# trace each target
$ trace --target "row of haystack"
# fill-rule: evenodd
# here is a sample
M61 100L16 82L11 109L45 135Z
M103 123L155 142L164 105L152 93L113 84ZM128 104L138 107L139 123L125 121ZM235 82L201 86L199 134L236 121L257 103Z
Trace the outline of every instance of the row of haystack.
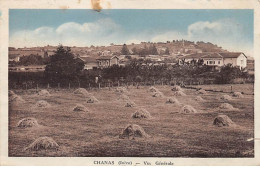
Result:
M119 138L126 139L124 138L130 139L141 138L139 137L145 138L150 137L141 126L135 124L131 124L126 127L119 136ZM132 118L145 119L149 119L153 117L151 115L146 109L142 108L138 108L138 110L137 110L132 114ZM153 97L164 97L163 93L161 92L156 88L152 86L147 91L151 93ZM166 101L167 104L174 104L178 105L180 104L178 100L175 98L167 98Z
M141 126L134 124L130 124L132 125L127 125L127 126L122 132L119 136L119 138L123 139L127 138L128 139L134 139L139 137L139 138L143 137L142 138L150 137L144 130ZM118 99L121 100L122 100L126 103L125 106L126 107L136 107L136 104L130 99L128 95L130 93L123 87L119 87L114 91L119 95ZM131 117L134 118L141 118L139 119L146 118L151 118L151 116L149 112L146 109L142 108L138 108L132 115ZM158 91L156 90L155 92L155 90L151 92L153 92L157 93Z
M226 95L223 95L219 98L222 100L229 101L227 100L232 100L232 97L230 95L224 94ZM232 96L236 98L244 98L243 94L239 92L235 92L231 94L233 95Z
M128 90L124 87L117 87L115 90L115 92L118 96L118 100L123 100L125 103L125 105L123 106L128 107L135 107L136 105L129 97L128 95L130 94Z
M59 148L59 146L52 138L48 137L42 137L38 138L34 141L27 147L23 150L34 150L34 151L51 149L56 150L60 149ZM35 118L28 117L23 119L18 122L17 127L22 128L31 128L38 127L40 126ZM84 89L80 89L82 88L75 90L75 94L83 95L85 96L89 96L87 100L87 103L91 103L98 102L98 101L95 97L91 95ZM89 111L84 105L78 104L73 108L74 113L75 112L89 112ZM43 100L41 100L36 102L36 106L42 108L49 107L50 105L47 101ZM41 96L46 97L50 96L50 93L46 90L42 90L38 92L37 95ZM9 95L14 95L10 97L14 100L13 98L15 97L14 93L12 92L11 91Z
M54 149L58 149L59 147L59 146L52 138L48 137L41 137L32 142L29 146L24 149L27 150L39 150ZM24 118L17 123L17 127L22 128L30 128L39 127L39 125L36 119L31 117L27 117L29 118ZM9 91L9 101L12 103L24 103L25 101L19 96L12 91ZM36 102L36 106L39 107L48 107L49 105L46 101L42 100ZM50 96L50 93L46 90L42 90L38 92L37 95L42 96Z

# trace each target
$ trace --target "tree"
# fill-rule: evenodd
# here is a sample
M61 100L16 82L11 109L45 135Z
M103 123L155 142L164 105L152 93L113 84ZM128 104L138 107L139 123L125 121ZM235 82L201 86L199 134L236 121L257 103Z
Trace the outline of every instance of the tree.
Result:
M129 49L128 49L126 44L124 44L121 50L121 54L124 55L129 55L130 54Z
M55 52L55 54L50 57L50 61L49 62L46 66L45 71L44 73L48 80L49 80L52 82L59 82L63 80L70 80L68 81L75 80L75 79L79 81L79 76L84 67L84 62L78 59L75 59L73 54L71 53L71 49L69 48L65 49L62 45L60 45Z
M153 45L149 47L149 54L154 55L158 55L158 53L157 49L154 44Z
M219 74L219 75L216 80L217 80L217 83L223 83L221 84L231 83L233 79L240 77L241 77L242 73L240 69L238 68L240 67L234 67L230 64L229 64L222 66L220 71Z
M138 53L137 48L135 46L132 50L134 55L137 55Z
M168 46L165 51L165 55L170 55L170 52Z
M43 65L44 63L44 59L39 55L38 54L36 55L31 54L31 55L21 57L19 63L21 65Z

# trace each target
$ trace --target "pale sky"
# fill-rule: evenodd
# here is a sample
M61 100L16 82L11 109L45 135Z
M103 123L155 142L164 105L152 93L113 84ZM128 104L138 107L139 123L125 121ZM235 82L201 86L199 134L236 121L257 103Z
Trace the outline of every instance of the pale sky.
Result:
M220 46L230 51L236 51L243 52L248 55L252 56L253 50L253 32L254 22L253 10L246 9L236 10L238 9L226 10L220 9L216 10L212 9L208 10L203 9L199 10L191 9L169 9L165 10L151 9L109 9L98 12L92 10L80 9L71 9L67 10L55 9L50 9L46 10L40 9L12 9L8 11L10 15L9 22L9 45L13 47L29 47L61 44L71 46L109 45L111 43L117 44L130 43L138 43L142 41L161 42L184 39L194 41L200 41L211 42Z

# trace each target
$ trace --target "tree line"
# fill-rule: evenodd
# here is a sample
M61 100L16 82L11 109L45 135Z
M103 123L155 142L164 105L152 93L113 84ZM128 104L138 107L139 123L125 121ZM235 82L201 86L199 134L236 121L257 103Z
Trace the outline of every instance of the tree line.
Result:
M215 83L223 84L228 83L232 83L233 80L237 78L242 78L246 79L250 77L248 73L240 69L229 64L224 66L219 70L213 69L209 66L200 64L203 62L194 62L187 64L179 65L178 63L174 65L163 64L161 65L152 66L145 64L146 60L131 59L130 63L123 67L121 66L115 65L108 68L93 70L84 70L84 62L74 58L76 57L71 52L70 48L64 48L63 46L59 46L54 55L50 56L49 61L47 64L44 72L9 72L9 85L16 84L22 84L29 80L30 83L53 84L61 83L64 84L89 84L113 82L121 81L128 82L144 82L165 81L169 82L174 79L184 80L191 79L211 79Z
M135 46L132 50L132 52L131 54L126 44L124 44L121 50L121 54L124 55L130 55L130 54L142 56L151 55L157 55L159 54L157 49L155 45L153 44L148 47L147 47L146 43L144 47L144 48L137 49ZM159 53L162 54L169 55L170 53L169 49L167 46L165 50L163 53Z

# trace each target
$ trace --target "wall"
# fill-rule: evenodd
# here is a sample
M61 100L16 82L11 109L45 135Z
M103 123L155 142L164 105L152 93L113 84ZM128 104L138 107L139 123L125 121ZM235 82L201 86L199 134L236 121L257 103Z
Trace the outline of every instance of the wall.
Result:
M114 65L118 65L118 58L117 57L113 57L110 61L110 66Z
M231 66L237 66L237 58L224 58L224 65L231 64L233 65Z
M223 59L218 58L220 59L212 58L204 58L203 61L204 59L204 64L209 65L223 66ZM210 61L215 61L215 63L211 63L210 65Z
M237 59L237 63L235 63L239 66L241 67L239 68L245 68L247 65L247 58L242 54L241 53Z

